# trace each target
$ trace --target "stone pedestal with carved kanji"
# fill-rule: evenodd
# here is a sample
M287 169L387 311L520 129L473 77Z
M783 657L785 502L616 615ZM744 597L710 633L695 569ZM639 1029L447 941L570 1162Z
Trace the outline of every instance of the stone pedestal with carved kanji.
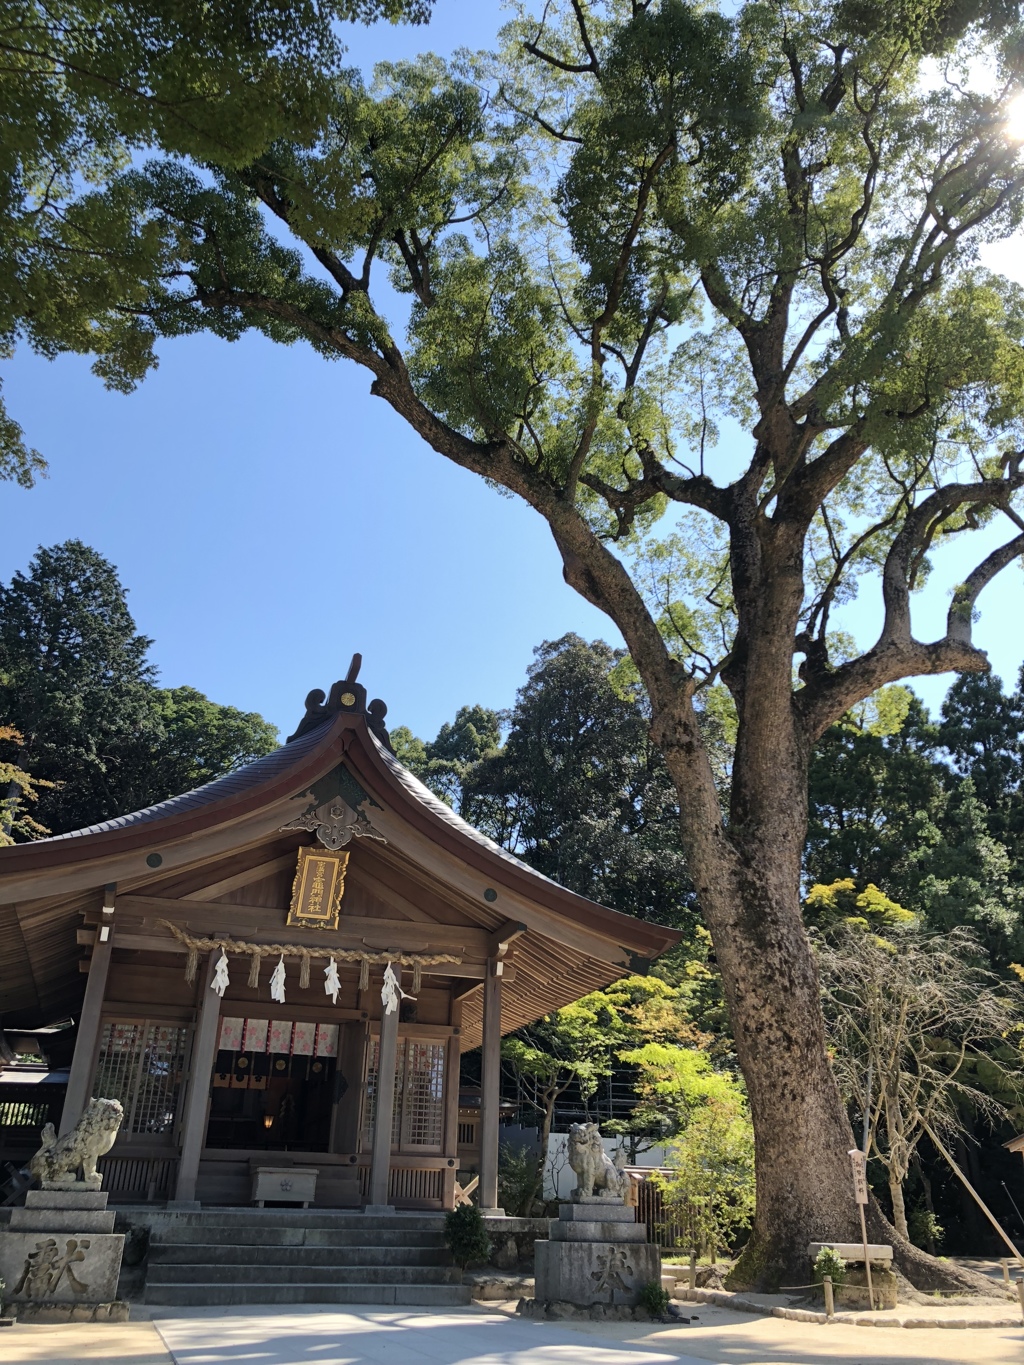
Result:
M559 1205L559 1219L551 1219L549 1239L535 1241L535 1297L538 1302L564 1302L586 1307L598 1304L634 1307L645 1284L653 1281L660 1284L660 1249L646 1240L646 1226L635 1222L636 1209L617 1201L597 1198Z
M127 1317L127 1306L115 1303L125 1235L113 1233L114 1213L107 1209L107 1194L101 1191L40 1189L27 1192L25 1207L12 1209L9 1229L0 1234L0 1278L6 1281L5 1302L14 1309L20 1320L65 1320L115 1319Z

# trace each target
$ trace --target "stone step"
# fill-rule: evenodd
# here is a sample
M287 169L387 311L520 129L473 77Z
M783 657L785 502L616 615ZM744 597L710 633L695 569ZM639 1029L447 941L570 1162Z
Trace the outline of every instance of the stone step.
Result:
M162 1265L219 1264L239 1267L269 1263L277 1265L357 1265L370 1266L399 1264L407 1266L450 1264L450 1255L443 1246L415 1247L346 1245L342 1246L241 1244L237 1243L173 1243L151 1242L148 1257L150 1266Z
M442 1228L425 1229L388 1227L380 1230L364 1227L337 1229L299 1226L287 1227L268 1225L223 1225L183 1226L173 1223L156 1225L151 1229L150 1245L173 1245L245 1244L257 1246L294 1246L351 1247L372 1244L383 1247L403 1248L407 1247L444 1248L444 1237Z
M409 1213L401 1212L391 1215L365 1214L357 1210L250 1209L226 1207L216 1207L197 1211L163 1211L151 1220L154 1226L166 1225L200 1227L212 1224L221 1226L322 1228L340 1230L384 1231L389 1229L428 1230L443 1228L444 1213Z
M469 1288L463 1284L407 1283L364 1284L360 1283L285 1283L268 1281L242 1284L186 1283L147 1285L145 1299L146 1304L173 1307L243 1304L294 1304L317 1303L375 1305L426 1305L437 1307L468 1305L471 1301Z
M150 1266L147 1276L147 1291L160 1285L194 1283L245 1285L252 1282L297 1283L330 1285L340 1282L371 1285L390 1284L442 1284L461 1281L461 1272L454 1266L431 1266L373 1265L369 1266L291 1265L266 1262L251 1266L196 1263L189 1264L160 1264Z

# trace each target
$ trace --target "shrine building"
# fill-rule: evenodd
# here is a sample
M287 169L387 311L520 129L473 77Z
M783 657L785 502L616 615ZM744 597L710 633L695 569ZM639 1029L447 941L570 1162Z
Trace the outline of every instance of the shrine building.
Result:
M646 966L679 939L677 933L592 903L538 873L470 827L395 759L385 726L386 707L358 683L358 655L345 680L310 695L298 730L277 751L194 791L84 830L0 850L0 1037L41 1032L65 1017L78 1027L66 1034L68 1067L0 1065L0 1160L19 1165L34 1150L48 1101L63 1133L74 1126L91 1096L119 1099L126 1114L117 1142L99 1165L112 1202L165 1201L171 1209L288 1201L318 1208L450 1210L479 1176L474 1198L485 1211L497 1208L500 1036ZM480 1107L459 1108L460 1056L481 1047Z

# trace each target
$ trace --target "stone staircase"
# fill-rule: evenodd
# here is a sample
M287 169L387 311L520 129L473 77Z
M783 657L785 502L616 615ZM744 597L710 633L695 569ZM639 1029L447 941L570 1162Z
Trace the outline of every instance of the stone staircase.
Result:
M470 1303L470 1293L444 1244L442 1215L398 1214L387 1216L295 1210L209 1210L158 1219L151 1226L144 1302L152 1305L175 1306L300 1303L453 1306Z

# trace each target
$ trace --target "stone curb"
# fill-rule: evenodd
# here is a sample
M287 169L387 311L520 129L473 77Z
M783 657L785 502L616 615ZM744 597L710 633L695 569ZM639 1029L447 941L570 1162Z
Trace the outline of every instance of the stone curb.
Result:
M823 1312L777 1306L769 1307L727 1292L686 1288L672 1296L686 1302L706 1303L738 1311L776 1317L792 1321L826 1325L832 1323L863 1327L923 1329L934 1328L950 1330L1019 1328L1024 1325L1024 1319L1017 1317L985 1319L880 1318L875 1316L861 1316L851 1313L839 1313L830 1318Z

